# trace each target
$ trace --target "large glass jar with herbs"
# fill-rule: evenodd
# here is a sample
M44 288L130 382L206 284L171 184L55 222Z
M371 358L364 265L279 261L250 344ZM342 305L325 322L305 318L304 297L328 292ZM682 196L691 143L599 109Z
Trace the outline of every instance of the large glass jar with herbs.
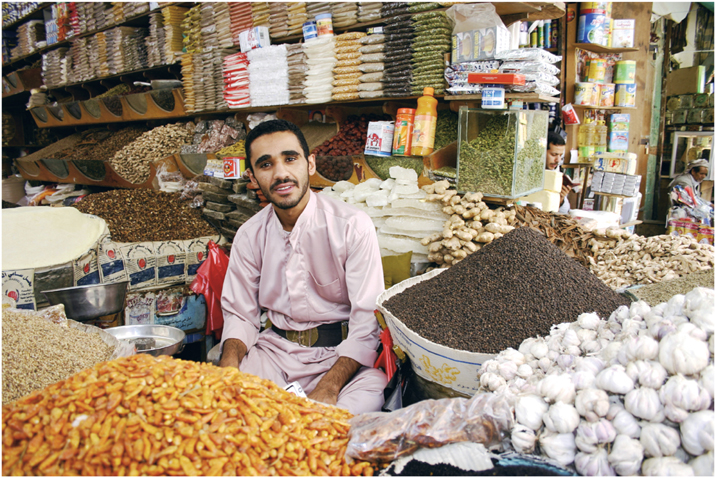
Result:
M469 108L464 106L459 109L458 140L458 162L457 189L462 192L481 192L484 196L513 199L524 196L543 189L548 127L548 112L535 110L491 111Z

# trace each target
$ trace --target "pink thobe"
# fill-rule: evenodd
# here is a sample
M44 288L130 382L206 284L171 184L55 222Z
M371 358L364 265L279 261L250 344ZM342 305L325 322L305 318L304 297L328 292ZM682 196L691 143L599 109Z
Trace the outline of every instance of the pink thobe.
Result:
M384 290L383 272L375 228L369 216L355 207L309 190L310 199L291 232L284 231L273 207L267 207L247 221L238 231L233 242L229 266L223 287L222 306L224 321L222 343L229 338L240 339L249 351L239 366L241 370L273 381L281 387L297 380L308 395L313 390L323 376L341 356L349 357L364 365L339 393L337 405L355 414L380 410L383 404L383 391L387 383L386 374L372 367L376 360L380 329L374 314L377 298ZM349 320L348 338L335 347L304 347L283 338L269 328L260 333L260 316L264 310L274 326L284 330L306 330L320 325Z

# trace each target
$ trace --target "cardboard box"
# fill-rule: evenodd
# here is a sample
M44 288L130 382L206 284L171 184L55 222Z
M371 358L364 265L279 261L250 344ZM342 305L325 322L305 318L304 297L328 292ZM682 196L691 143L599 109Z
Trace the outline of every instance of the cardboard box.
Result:
M624 132L619 131L615 132L608 132L608 152L618 152L622 151L624 152L628 151L629 141L629 132Z
M666 86L667 96L672 96L685 94L700 93L704 93L706 69L705 66L696 66L688 68L682 68L673 71L667 75Z
M612 42L612 48L634 48L635 23L635 19L613 19Z
M494 73L468 73L468 83L485 84L523 85L525 85L526 80L524 75L518 74Z
M634 153L625 153L595 153L593 167L595 171L613 172L632 175L636 173L637 159L637 155Z
M490 27L486 28L457 33L452 36L452 64L457 63L481 60L490 60L494 59L496 54L510 48L510 32L505 28Z

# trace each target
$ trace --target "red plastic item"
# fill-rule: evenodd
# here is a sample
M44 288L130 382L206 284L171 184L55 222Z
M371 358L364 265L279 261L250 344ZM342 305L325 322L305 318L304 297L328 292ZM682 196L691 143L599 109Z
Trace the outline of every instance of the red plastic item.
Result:
M213 241L208 242L208 257L197 270L197 274L190 286L191 290L198 294L202 294L205 298L207 305L207 322L206 335L213 333L218 340L219 339L223 328L223 313L221 307L221 300L225 275L228 269L229 259L228 255Z
M525 85L526 79L525 75L518 74L498 73L468 73L468 83L489 84L521 85Z
M383 350L374 364L374 368L382 368L385 372L389 381L393 375L397 370L397 366L396 363L397 357L393 350L393 343L389 328L385 328L380 335L380 339L383 346Z

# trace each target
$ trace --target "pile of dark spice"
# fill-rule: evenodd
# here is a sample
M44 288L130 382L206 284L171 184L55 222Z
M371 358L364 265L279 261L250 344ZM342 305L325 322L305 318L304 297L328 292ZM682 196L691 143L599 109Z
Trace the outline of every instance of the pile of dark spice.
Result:
M428 340L454 349L483 353L497 353L509 347L517 348L525 338L548 335L553 324L575 321L581 313L594 312L606 319L619 305L628 305L630 301L612 290L588 270L552 244L541 233L524 226L512 231L482 248L459 263L434 277L419 283L392 297L383 304L385 308L412 330Z
M107 130L94 130L90 132L85 136L74 147L66 149L54 156L57 159L86 160L108 161L120 150L141 136L147 129L146 127L136 126L131 126L116 132L112 132Z
M119 242L133 242L179 240L184 240L216 235L216 230L202 218L200 210L192 209L187 202L180 200L180 193L168 193L147 189L116 189L87 196L75 206L82 213L93 214L104 219L107 223L113 240Z

